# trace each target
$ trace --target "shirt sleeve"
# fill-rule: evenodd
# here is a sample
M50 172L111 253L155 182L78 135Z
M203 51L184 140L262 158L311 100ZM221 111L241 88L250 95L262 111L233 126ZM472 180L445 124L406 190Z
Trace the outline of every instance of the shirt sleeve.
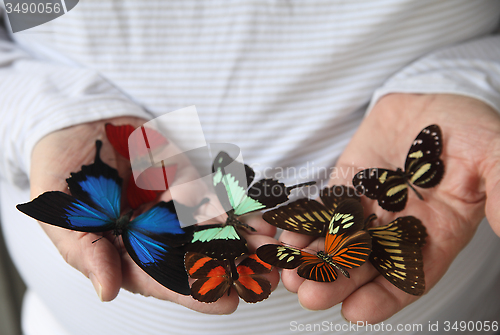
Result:
M463 95L481 100L500 112L500 35L492 35L437 51L414 62L397 73L387 80L382 87L375 91L368 109L369 112L376 102L383 96L390 93L417 93L428 94L443 93Z
M68 66L35 59L23 51L10 40L1 21L2 8L0 8L0 170L0 177L21 187L27 187L31 154L34 146L40 139L50 133L63 128L83 123L120 116L134 116L148 119L152 118L145 110L132 101L97 72L91 69Z

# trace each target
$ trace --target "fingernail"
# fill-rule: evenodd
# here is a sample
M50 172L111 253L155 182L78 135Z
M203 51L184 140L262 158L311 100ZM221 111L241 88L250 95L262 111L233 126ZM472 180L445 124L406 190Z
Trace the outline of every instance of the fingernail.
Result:
M101 301L102 302L103 302L102 293L102 287L96 276L92 273L90 273L89 276L89 278L91 281L98 296Z

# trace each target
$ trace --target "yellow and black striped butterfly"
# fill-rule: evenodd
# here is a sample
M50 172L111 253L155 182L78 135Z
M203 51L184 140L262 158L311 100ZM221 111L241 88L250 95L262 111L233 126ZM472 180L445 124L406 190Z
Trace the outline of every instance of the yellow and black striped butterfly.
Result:
M444 165L442 161L439 157L442 151L442 135L439 125L430 125L422 130L413 143L406 158L404 171L399 168L395 171L381 168L371 168L358 172L353 179L353 184L356 190L370 198L377 200L379 205L384 209L393 212L398 212L404 209L406 205L409 186L422 201L423 199L422 195L413 187L413 185L423 188L430 188L436 186L441 180L444 174Z
M364 226L363 219L363 208L357 200L348 199L340 203L332 216L326 231L325 244L325 250L313 254L296 248L280 245L270 244L261 246L257 250L258 257L269 264L279 267L289 269L298 267L297 272L301 277L320 282L332 282L338 278L337 270L349 279L348 269L361 266L368 259L371 249L371 239L369 234L362 230Z
M425 289L425 275L424 277L422 254L421 249L425 243L425 239L427 235L426 230L421 221L412 216L400 217L386 225L382 226L366 228L372 239L372 252L370 255L370 261L379 272L394 285L400 289L410 294L419 296L423 294Z
M254 254L250 255L246 258L236 267L233 260L220 261L200 253L192 252L187 252L185 256L185 267L187 272L191 278L196 279L191 286L191 294L193 298L199 301L207 303L215 302L227 292L230 293L231 286L234 286L239 296L247 302L254 303L264 300L271 294L271 285L269 281L260 275L271 271L271 265L262 261Z
M319 236L325 236L329 224L336 208L343 201L349 199L354 199L360 201L359 197L353 188L338 185L330 188L325 188L321 190L320 195L323 204L311 199L300 199L272 210L268 211L263 214L263 219L270 224L283 229L306 235Z
M386 225L377 227L369 227L370 222L377 218L373 214L365 219L365 230L370 234L372 241L372 250L369 260L379 272L399 289L414 295L422 295L425 288L425 281L421 248L425 245L426 230L421 221L412 216L400 217ZM361 200L353 188L338 185L321 190L320 197L324 205L314 200L301 199L263 214L263 218L269 223L280 228L299 233L318 237L326 235L326 228L340 202L350 198L359 202Z

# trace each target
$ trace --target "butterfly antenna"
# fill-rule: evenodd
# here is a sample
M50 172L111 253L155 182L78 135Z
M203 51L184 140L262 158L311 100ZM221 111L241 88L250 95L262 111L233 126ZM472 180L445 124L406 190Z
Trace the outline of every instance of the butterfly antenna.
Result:
M316 184L316 182L315 181L312 181L308 182L302 183L295 185L291 186L286 188L287 193L290 193L290 191L296 188L307 186L311 186Z
M420 200L424 200L423 196L415 189L411 183L407 181L407 185L412 189Z
M92 244L96 243L97 242L104 237L102 235L101 237L93 241Z

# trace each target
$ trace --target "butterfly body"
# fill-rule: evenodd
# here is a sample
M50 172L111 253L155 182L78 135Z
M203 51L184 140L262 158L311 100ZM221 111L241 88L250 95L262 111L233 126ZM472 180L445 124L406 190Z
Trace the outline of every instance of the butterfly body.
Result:
M423 200L422 196L414 187L414 185L423 188L430 188L436 186L441 180L444 174L444 165L442 161L439 157L442 151L442 138L441 131L438 125L432 125L423 129L414 141L406 158L404 171L398 167L396 171L380 168L371 168L360 171L353 177L353 184L359 192L372 199L376 199L381 207L388 211L397 212L403 210L406 205L408 194L408 187L412 189L419 198Z
M167 202L160 202L147 211L132 219L132 212L121 215L121 189L122 179L118 176L118 172L103 162L100 158L101 141L97 141L95 163L88 165L84 165L80 172L71 174L67 181L71 195L57 191L45 192L30 202L16 206L19 210L37 220L63 228L77 231L95 233L102 233L110 231L116 236L121 236L126 250L137 265L162 285L178 293L188 295L190 291L183 263L183 251L181 247L192 239L192 227L182 228L176 213L173 201Z

